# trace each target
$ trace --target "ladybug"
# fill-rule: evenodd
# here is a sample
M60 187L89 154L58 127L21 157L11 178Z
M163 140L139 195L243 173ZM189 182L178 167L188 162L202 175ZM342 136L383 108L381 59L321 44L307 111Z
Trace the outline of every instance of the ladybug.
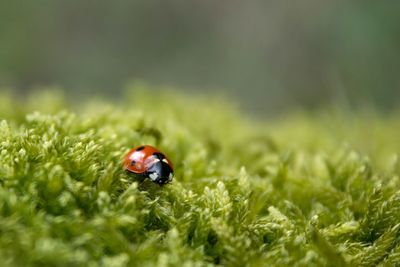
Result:
M148 178L152 181L160 185L166 184L172 181L174 175L173 172L173 165L171 161L161 152L156 148L149 145L144 145L133 148L129 151L125 157L124 164L124 169L129 172L137 174L145 178Z

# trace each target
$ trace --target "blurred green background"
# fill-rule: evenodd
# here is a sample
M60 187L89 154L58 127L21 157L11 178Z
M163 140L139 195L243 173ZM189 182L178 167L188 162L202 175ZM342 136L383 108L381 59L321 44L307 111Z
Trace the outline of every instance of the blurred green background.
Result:
M102 95L118 98L122 96L124 87L131 81L139 80L157 86L177 87L188 92L217 92L237 101L246 109L257 114L274 114L293 108L316 108L334 103L349 107L369 104L385 110L395 108L400 96L400 1L247 1L240 0L162 1L151 0L143 1L77 1L8 1L0 0L0 86L3 90L9 88L22 95L39 86L54 86L63 88L68 96L77 98Z

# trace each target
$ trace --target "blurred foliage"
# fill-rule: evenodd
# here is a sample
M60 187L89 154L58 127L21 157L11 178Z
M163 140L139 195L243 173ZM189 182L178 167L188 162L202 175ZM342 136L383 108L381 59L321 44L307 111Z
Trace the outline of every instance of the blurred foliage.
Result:
M383 116L376 112L367 110L351 115L333 109L316 113L298 113L270 121L251 120L239 113L235 107L217 98L204 97L190 98L171 92L155 96L138 87L126 93L125 101L115 104L97 99L71 107L61 94L40 92L17 99L11 94L1 94L0 101L0 255L3 266L313 266L393 266L400 263L399 223L400 217L398 134L400 125L398 112ZM141 185L121 168L123 156L131 147L141 144L156 144L174 161L177 176L172 183L162 187L147 181Z
M395 106L400 96L400 77L397 72L400 68L398 48L400 44L399 17L400 1L319 1L295 2L254 0L248 1L180 1L176 0L168 1L55 1L43 0L27 2L0 0L0 85L16 88L22 93L37 85L54 85L66 88L75 95L92 94L99 91L112 96L121 95L120 89L129 80L144 80L150 83L208 90L227 88L225 91L241 100L245 106L254 111L276 113L289 107L298 106L314 107L337 101L349 105L371 102L385 109Z

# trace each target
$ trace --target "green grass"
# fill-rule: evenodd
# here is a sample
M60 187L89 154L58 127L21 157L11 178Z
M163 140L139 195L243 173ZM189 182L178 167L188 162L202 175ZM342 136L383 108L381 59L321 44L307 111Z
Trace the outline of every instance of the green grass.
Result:
M233 106L216 99L183 97L174 93L128 93L124 101L116 104L94 99L71 107L60 93L37 93L19 100L3 92L0 100L0 266L190 266L388 266L400 264L400 181L399 142L400 113L382 114L366 110L351 114L334 110L312 113L298 112L272 120L248 119ZM171 158L175 165L176 179L168 186L160 187L150 182L138 184L134 177L124 172L121 165L124 155L130 148L140 144L156 145Z

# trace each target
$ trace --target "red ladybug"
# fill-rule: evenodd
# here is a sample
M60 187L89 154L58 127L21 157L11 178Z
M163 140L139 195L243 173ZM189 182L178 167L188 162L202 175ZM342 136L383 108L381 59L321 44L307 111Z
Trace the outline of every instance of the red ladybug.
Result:
M164 154L154 147L147 145L143 145L134 148L128 152L126 156L125 155L124 166L125 170L142 176L149 179L154 182L161 185L171 182L173 178L173 167L172 163Z

